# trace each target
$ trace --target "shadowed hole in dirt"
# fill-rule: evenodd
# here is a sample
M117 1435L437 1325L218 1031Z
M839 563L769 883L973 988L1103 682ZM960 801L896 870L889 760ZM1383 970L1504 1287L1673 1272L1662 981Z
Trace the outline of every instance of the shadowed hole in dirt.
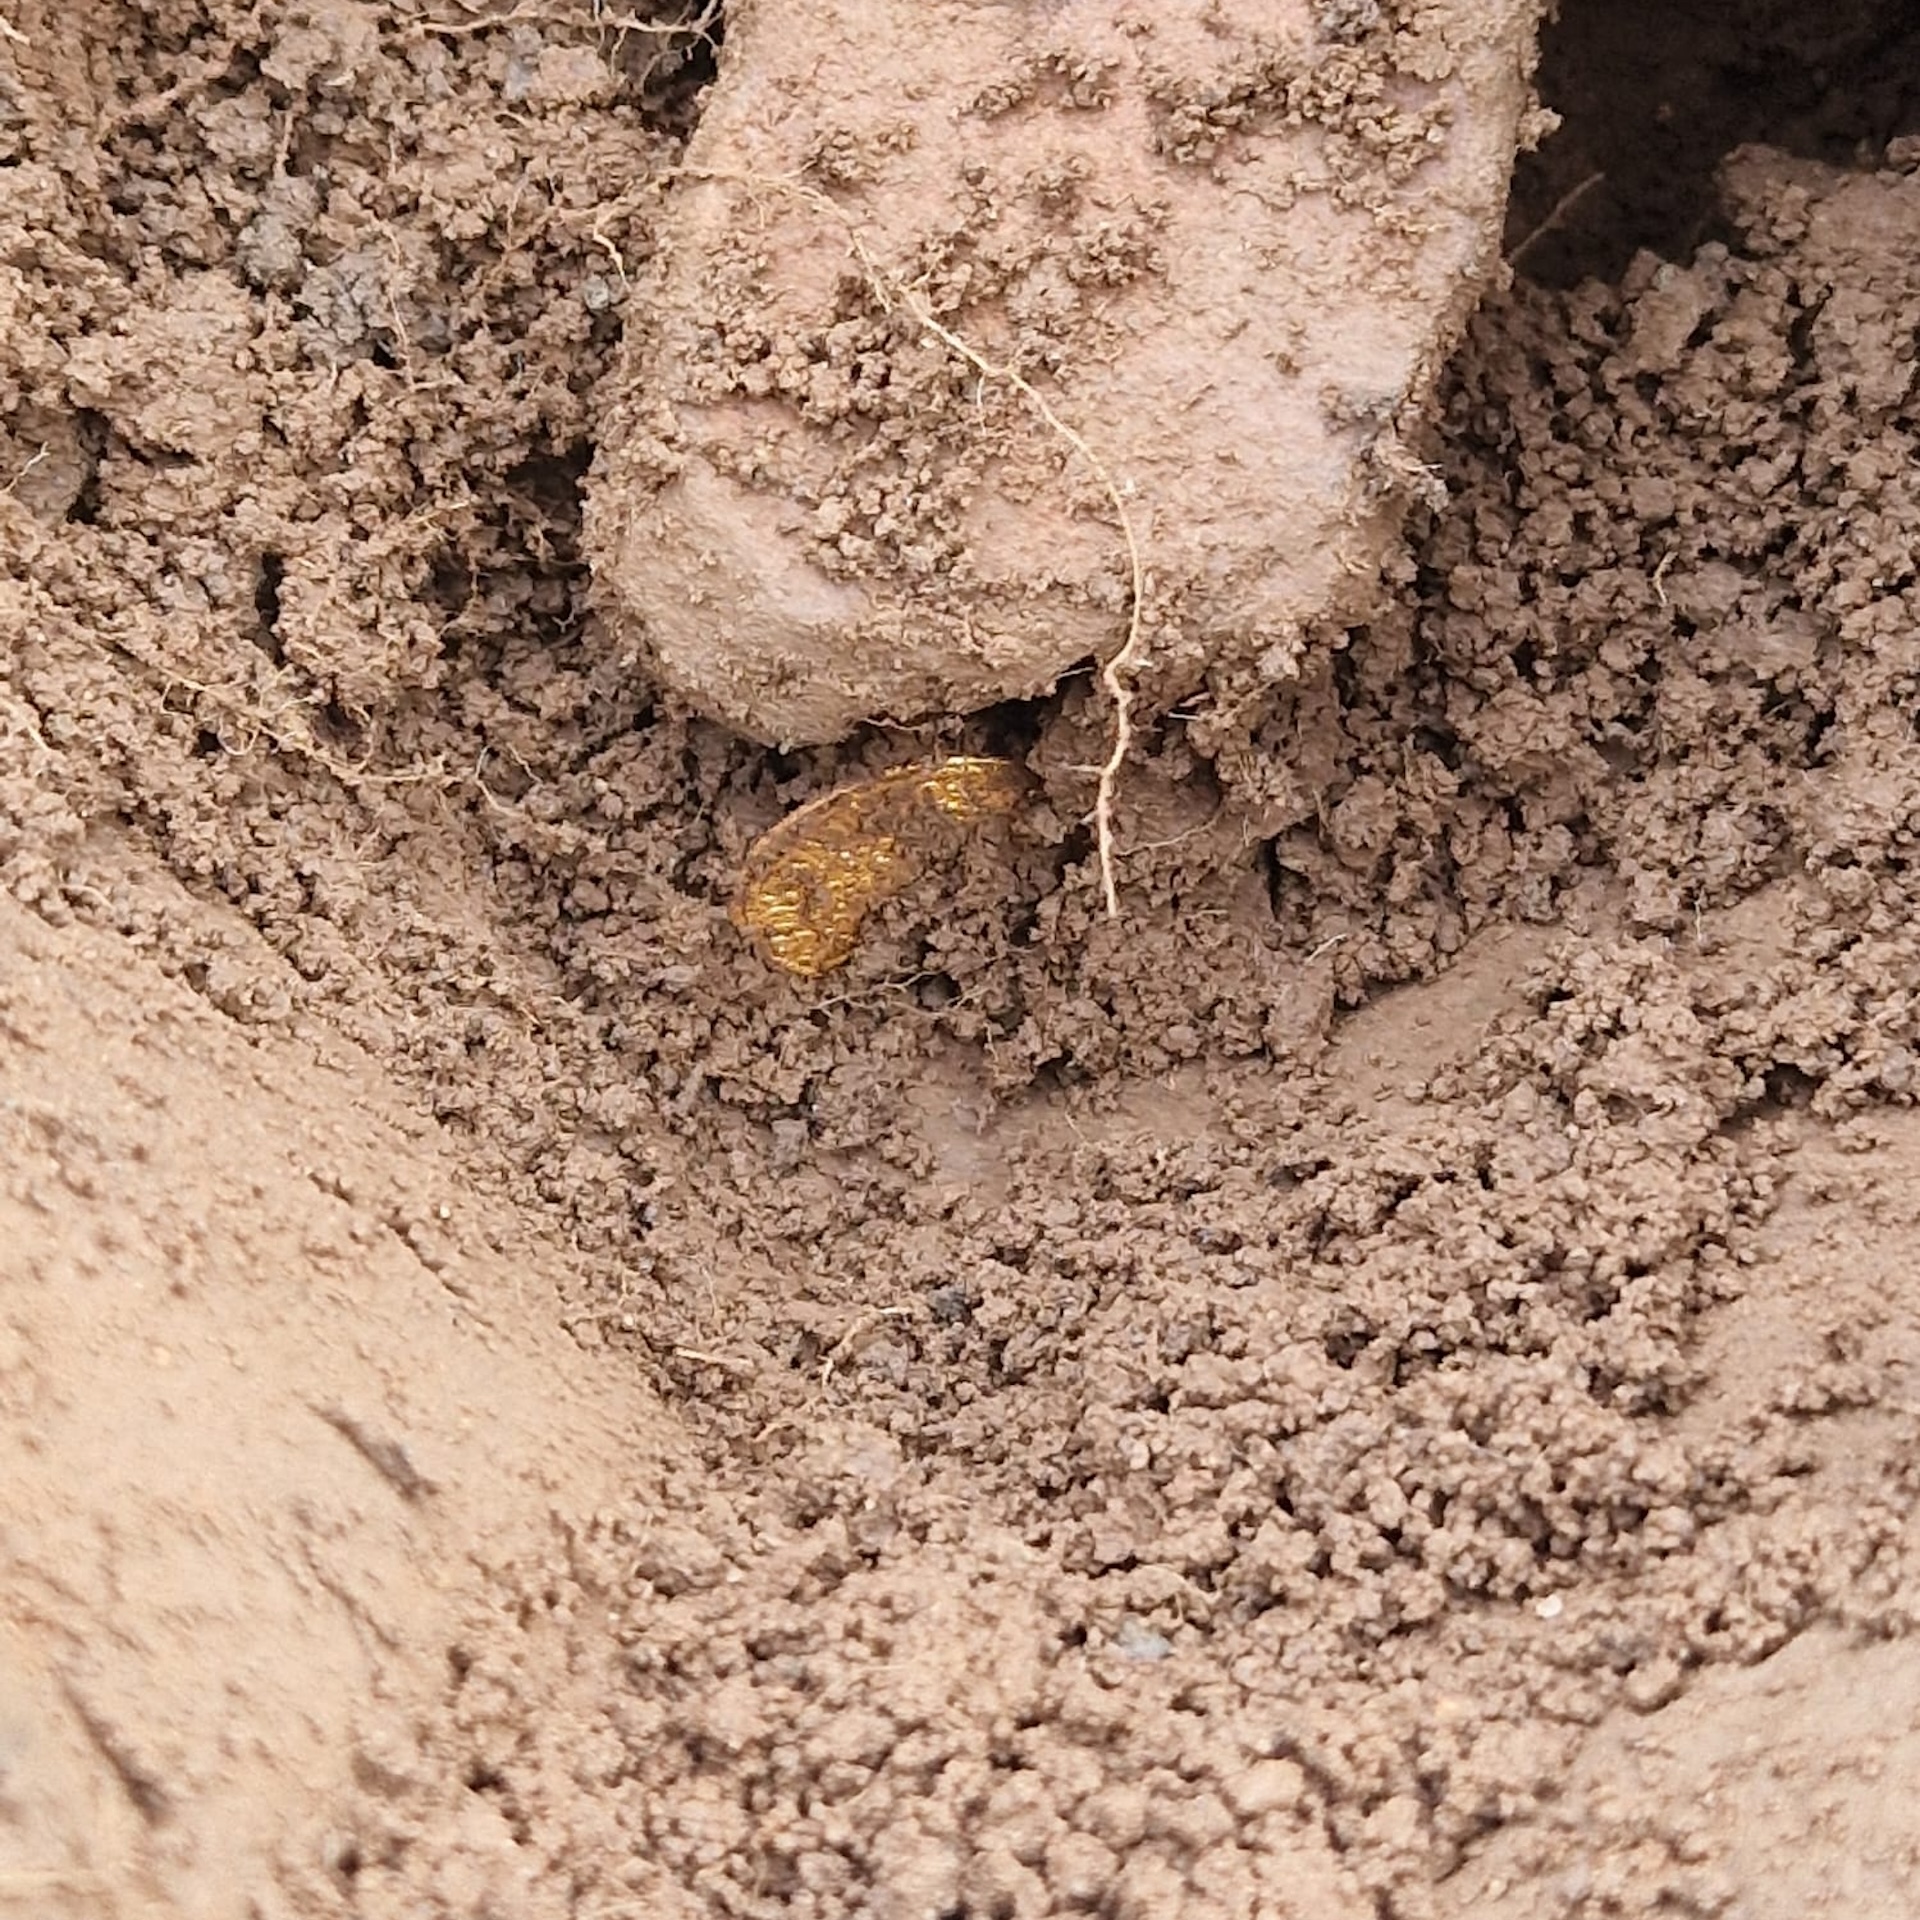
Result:
M273 551L261 554L258 566L254 600L259 619L258 642L262 651L275 666L285 666L285 652L278 630L281 614L281 592L286 570L283 556Z
M659 127L685 138L697 126L702 97L716 75L719 52L725 42L726 11L720 0L684 0L677 7L666 9L636 29L615 25L617 59L637 85L649 118Z
M583 485L593 457L593 447L582 440L557 450L530 455L505 475L508 522L539 558L564 567L577 560L583 513Z
M73 414L74 427L84 464L83 477L67 513L67 519L75 524L89 526L97 522L101 501L99 471L101 458L108 443L109 427L105 416L89 408L77 408Z
M1506 234L1507 253L1517 269L1541 286L1572 287L1584 279L1615 280L1638 249L1683 260L1707 239L1723 238L1713 174L1726 153L1758 141L1842 168L1874 162L1892 139L1920 129L1920 18L1904 0L1845 0L1824 9L1778 0L1733 9L1715 0L1569 0L1544 29L1537 91L1563 124L1516 167Z

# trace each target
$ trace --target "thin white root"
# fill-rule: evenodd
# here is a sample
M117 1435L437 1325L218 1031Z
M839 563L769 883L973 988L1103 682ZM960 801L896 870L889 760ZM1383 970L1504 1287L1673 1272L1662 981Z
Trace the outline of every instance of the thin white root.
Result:
M1132 746L1135 680L1144 650L1145 568L1136 530L1120 485L1081 433L1063 420L1044 396L1013 368L992 361L937 318L908 289L878 265L846 211L810 185L788 178L699 169L687 171L691 177L771 189L798 197L842 222L870 287L885 310L904 309L917 325L986 378L1006 383L1028 403L1048 428L1087 464L1104 493L1120 529L1128 562L1128 617L1124 642L1101 666L1101 681L1114 709L1109 753L1099 769L1093 818L1104 907L1109 920L1119 919L1113 810L1118 780Z
M1094 814L1097 855L1107 918L1119 918L1115 863L1113 810L1117 781L1133 742L1134 678L1143 644L1144 567L1136 533L1118 484L1082 435L1063 421L1044 397L1015 370L989 361L902 290L897 297L916 323L975 368L984 377L1003 381L1020 394L1057 436L1082 458L1098 480L1116 517L1125 544L1129 570L1129 615L1125 641L1103 664L1100 679L1113 704L1113 730L1108 754L1099 771ZM871 280L885 299L887 290L862 248L861 255Z
M1580 181L1560 198L1537 225L1516 245L1508 256L1509 265L1517 267L1536 244L1558 228L1582 198L1606 179L1604 172L1595 171Z

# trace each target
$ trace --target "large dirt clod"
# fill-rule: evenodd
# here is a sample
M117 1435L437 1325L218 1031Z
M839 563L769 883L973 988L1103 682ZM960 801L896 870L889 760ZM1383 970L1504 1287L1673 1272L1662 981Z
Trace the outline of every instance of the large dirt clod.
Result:
M1357 0L1107 0L1029 7L912 0L754 1L730 10L724 70L691 145L603 451L590 528L606 596L666 686L706 713L769 743L826 742L873 718L916 718L1046 693L1077 661L1112 657L1129 634L1138 560L1147 588L1135 653L1161 698L1184 697L1223 656L1290 672L1309 622L1362 611L1418 467L1400 441L1492 269L1513 154L1527 133L1537 0L1456 0L1415 8Z

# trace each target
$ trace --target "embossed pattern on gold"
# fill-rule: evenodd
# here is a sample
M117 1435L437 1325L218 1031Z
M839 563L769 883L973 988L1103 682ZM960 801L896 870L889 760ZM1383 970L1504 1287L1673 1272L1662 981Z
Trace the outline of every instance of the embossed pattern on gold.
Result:
M857 947L861 926L872 907L902 891L940 848L946 829L1012 811L1025 787L1015 763L998 757L954 756L938 762L895 768L807 803L769 830L751 847L733 912L737 924L757 936L774 964L804 979L819 978L845 963Z

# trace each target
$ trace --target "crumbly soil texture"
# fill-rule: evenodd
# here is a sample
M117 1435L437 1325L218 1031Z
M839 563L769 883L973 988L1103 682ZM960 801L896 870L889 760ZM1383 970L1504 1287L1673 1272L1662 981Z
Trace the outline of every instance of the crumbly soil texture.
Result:
M1119 791L1121 919L1104 918L1086 813L1109 718L1092 683L946 728L778 755L675 711L593 618L577 537L606 383L725 21L577 3L4 0L0 16L0 1028L0 1912L76 1916L1010 1920L1908 1914L1920 1838L1916 1492L1920 1091L1920 48L1900 7L1563 7L1539 79L1562 123L1517 182L1506 256L1416 449L1437 469L1374 621L1315 647L1305 677L1188 702L1140 738ZM775 820L840 783L946 749L1011 756L1032 778L1015 816L940 852L824 980L782 975L728 915L747 848ZM1330 7L1359 32L1396 8Z

